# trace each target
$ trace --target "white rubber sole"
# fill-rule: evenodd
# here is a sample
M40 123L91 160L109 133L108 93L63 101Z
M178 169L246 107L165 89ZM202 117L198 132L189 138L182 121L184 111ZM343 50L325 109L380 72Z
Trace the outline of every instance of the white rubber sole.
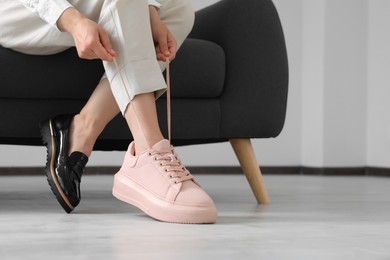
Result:
M169 203L158 198L147 191L139 185L119 172L114 177L113 196L122 201L132 205L138 208L151 217L158 220L166 222L188 224L208 224L215 223L217 218L217 210L214 205L204 206L197 206L177 205Z

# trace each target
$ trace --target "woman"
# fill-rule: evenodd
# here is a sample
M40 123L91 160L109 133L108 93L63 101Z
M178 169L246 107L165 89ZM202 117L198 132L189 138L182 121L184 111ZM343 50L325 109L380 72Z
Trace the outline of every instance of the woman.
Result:
M155 101L167 88L161 72L165 67L165 62L175 59L176 52L192 28L194 15L187 0L97 0L93 1L79 0L0 0L0 44L23 53L42 55L58 53L74 45L82 59L102 59L106 73L79 114L75 115L61 115L42 123L41 130L43 139L48 149L48 155L46 171L50 185L57 199L66 212L70 212L80 203L80 183L81 177L96 140L107 124L121 111L131 131L134 141L130 144L121 168L114 178L113 195L119 199L137 207L155 219L168 222L183 223L212 223L216 221L217 212L213 201L200 187L194 178L182 164L169 141L164 139L158 124Z

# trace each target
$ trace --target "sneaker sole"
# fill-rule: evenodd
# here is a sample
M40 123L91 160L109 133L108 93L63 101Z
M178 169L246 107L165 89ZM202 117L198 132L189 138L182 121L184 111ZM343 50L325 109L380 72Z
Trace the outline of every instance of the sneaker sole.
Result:
M122 173L118 172L114 177L113 196L122 201L132 205L138 208L151 217L158 220L171 223L192 224L211 224L216 222L217 215L217 211L214 205L201 207L202 206L195 206L173 205L154 196L140 186L123 175Z
M72 212L75 207L71 204L62 189L57 179L54 168L55 161L56 147L55 139L54 137L52 124L51 120L49 120L44 122L40 125L40 129L43 143L47 149L47 160L45 168L45 171L47 178L48 183L51 189L57 200L65 211L68 213Z

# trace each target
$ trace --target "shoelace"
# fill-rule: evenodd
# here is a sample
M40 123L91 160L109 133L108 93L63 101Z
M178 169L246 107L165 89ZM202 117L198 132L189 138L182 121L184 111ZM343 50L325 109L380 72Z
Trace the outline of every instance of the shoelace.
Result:
M191 180L194 178L193 177L187 169L182 165L181 161L175 153L172 147L171 146L171 151L169 152L164 153L159 151L152 151L148 154L151 156L154 156L155 160L160 162L160 166L163 167L171 179L173 179L176 184L187 180Z
M168 173L170 178L176 180L174 181L176 184L186 180L190 180L195 179L186 168L181 164L181 160L179 159L172 146L171 147L171 152L152 151L148 154L151 156L155 155L155 160L160 161L160 166ZM170 62L168 58L166 60L166 78L167 90L166 94L167 104L167 114L168 136L169 144L171 144L171 108L170 85ZM114 57L113 60L126 92L128 96L129 100L131 100L130 96L126 88L126 85L122 76L117 62ZM138 114L135 107L131 101L130 105L135 113L138 124L141 128L142 132L142 125L139 123Z

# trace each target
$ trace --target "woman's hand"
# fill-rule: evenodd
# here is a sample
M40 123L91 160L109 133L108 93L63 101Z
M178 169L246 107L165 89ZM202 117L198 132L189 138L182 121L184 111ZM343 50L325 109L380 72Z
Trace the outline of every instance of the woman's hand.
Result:
M116 52L112 50L112 46L108 35L106 31L99 25L95 22L85 17L79 12L74 8L68 8L62 14L57 22L58 29L71 33L74 40L77 51L80 58L87 59L100 59L106 61L112 61L113 57L117 56Z
M152 34L155 45L157 59L161 61L166 61L167 57L171 62L175 58L177 49L176 41L166 25L162 22L156 9L154 6L149 6L151 25Z

